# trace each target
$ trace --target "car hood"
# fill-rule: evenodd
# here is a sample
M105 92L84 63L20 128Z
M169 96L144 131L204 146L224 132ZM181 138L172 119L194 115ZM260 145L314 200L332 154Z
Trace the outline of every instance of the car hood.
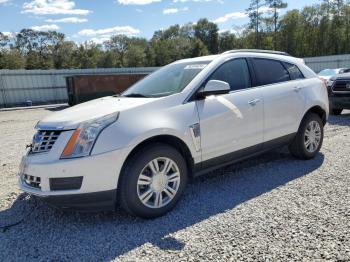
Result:
M105 97L103 98L97 99L74 106L52 114L37 123L36 129L40 129L53 130L58 129L62 130L75 129L80 123L97 118L113 113L117 112L121 112L135 107L141 106L145 104L154 101L160 98L139 98L117 97Z
M342 74L338 74L332 77L331 80L340 79L346 79L346 80L350 79L350 73L344 73Z

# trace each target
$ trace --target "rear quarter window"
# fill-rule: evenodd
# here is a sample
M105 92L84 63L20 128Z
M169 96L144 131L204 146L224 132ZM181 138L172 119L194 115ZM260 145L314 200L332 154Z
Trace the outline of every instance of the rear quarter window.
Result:
M283 64L279 61L270 59L259 58L255 58L253 59L255 74L256 72L258 83L258 85L266 85L283 82L291 80L289 73Z
M284 64L288 71L292 80L300 79L304 79L305 78L301 71L300 70L296 65L289 63L285 62Z

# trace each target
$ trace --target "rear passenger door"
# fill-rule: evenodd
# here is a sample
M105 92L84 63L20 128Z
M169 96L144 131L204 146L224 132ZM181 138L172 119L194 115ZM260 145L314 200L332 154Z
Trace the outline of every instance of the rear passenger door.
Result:
M299 69L294 65L276 60L261 58L254 58L253 63L257 81L257 85L261 87L264 103L264 142L272 140L297 132L304 109L305 101L302 94L303 84L301 80L303 77Z

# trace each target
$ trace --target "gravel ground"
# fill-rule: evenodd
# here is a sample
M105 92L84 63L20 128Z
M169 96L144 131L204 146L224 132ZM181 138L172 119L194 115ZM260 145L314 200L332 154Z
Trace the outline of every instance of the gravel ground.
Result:
M121 210L114 213L97 213L89 214L59 211L47 206L40 201L19 192L17 188L17 168L26 143L30 142L34 124L51 111L45 109L0 112L0 143L6 150L0 156L0 226L24 219L21 223L0 233L0 261L28 261L32 260L49 261L105 261L110 260L133 261L152 261L261 260L317 260L350 261L350 160L350 111L346 111L342 116L330 118L329 123L326 127L324 145L320 153L315 159L308 161L300 161L291 157L286 149L277 150L254 159L218 170L191 182L183 198L174 210L165 216L154 220L146 220L130 217Z

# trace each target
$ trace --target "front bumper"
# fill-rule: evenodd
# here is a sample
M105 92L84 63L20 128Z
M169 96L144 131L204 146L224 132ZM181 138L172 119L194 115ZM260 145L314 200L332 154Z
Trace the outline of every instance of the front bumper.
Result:
M111 211L115 209L116 203L116 190L110 190L108 191L104 191L92 193L65 195L41 196L40 197L42 200L51 206L61 209L66 210L85 211L89 212L104 211Z
M21 190L41 198L48 203L59 208L82 210L110 210L114 209L116 200L116 193L119 175L123 164L128 154L128 148L117 150L97 155L73 159L63 159L52 161L48 161L44 154L32 155L27 155L23 158L19 174L19 186ZM70 178L76 178L82 176L81 185L72 190L69 186L65 189L64 184L59 187L53 187L52 181L57 181L57 178L69 181ZM25 178L32 177L36 181L41 181L38 183L29 184Z
M340 109L350 109L350 93L346 95L334 95L329 97L330 104L331 108Z

